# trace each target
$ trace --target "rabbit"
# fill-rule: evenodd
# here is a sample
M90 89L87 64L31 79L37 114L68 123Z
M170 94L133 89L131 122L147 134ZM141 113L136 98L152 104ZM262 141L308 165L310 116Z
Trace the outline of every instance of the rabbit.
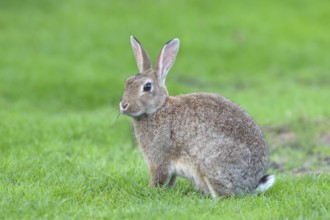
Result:
M176 38L165 44L161 51L153 68L148 54L141 44L135 37L131 36L130 40L139 71L137 75L129 77L126 81L123 95L119 106L121 114L132 117L135 135L144 158L148 165L151 176L150 181L150 186L159 187L170 187L174 185L178 176L188 178L197 189L204 193L213 197L225 197L266 191L275 182L275 175L265 175L268 164L268 149L260 129L249 115L237 105L226 98L215 94L205 93L196 93L174 96L169 96L165 83L165 79L175 60L179 49L180 40Z

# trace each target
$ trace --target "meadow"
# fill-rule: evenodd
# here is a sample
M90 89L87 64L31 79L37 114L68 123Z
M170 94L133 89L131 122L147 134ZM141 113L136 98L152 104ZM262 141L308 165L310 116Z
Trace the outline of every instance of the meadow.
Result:
M269 2L258 0L236 2L223 0L219 1L153 1L59 0L1 0L0 5L0 219L277 219L330 219L330 55L330 40L329 36L330 10L328 0L307 1L283 0ZM180 179L175 187L170 189L148 188L149 173L135 141L130 118L119 115L118 105L123 91L124 82L127 77L138 73L129 40L131 34L140 40L154 61L164 43L177 36L181 41L179 55L167 78L167 87L171 95L202 91L217 93L227 97L248 111L261 127L269 145L270 159L269 171L277 176L277 183L265 194L223 199L213 199L196 191L187 180Z

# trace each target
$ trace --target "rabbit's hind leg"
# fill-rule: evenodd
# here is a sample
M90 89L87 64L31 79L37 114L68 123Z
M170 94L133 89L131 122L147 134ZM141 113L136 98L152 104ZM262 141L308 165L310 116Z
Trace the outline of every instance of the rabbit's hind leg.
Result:
M216 198L217 197L217 193L216 192L212 186L208 178L206 177L203 178L206 185L208 189L208 191L213 198Z

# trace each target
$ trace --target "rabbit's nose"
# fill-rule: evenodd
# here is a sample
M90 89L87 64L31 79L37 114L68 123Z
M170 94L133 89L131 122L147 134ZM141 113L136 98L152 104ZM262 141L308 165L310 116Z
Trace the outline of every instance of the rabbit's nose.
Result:
M125 110L127 109L128 105L128 103L121 102L121 104L120 104L122 109Z

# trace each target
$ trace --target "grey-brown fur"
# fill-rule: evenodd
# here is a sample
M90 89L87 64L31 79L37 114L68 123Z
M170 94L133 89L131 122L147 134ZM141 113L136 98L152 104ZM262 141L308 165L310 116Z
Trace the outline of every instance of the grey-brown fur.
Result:
M130 77L126 82L123 98L120 104L121 112L132 117L136 137L145 159L149 166L151 176L150 185L155 186L174 185L177 175L189 178L196 187L207 194L223 196L235 195L247 192L254 192L257 188L261 179L265 174L268 162L267 148L261 131L251 117L241 108L222 96L206 93L195 93L173 97L169 96L165 84L165 78L175 59L179 48L179 39L174 39L165 45L157 59L154 70L152 70L149 58L145 50L135 38L130 38L140 73L136 76ZM146 83L151 83L152 91L143 91Z

